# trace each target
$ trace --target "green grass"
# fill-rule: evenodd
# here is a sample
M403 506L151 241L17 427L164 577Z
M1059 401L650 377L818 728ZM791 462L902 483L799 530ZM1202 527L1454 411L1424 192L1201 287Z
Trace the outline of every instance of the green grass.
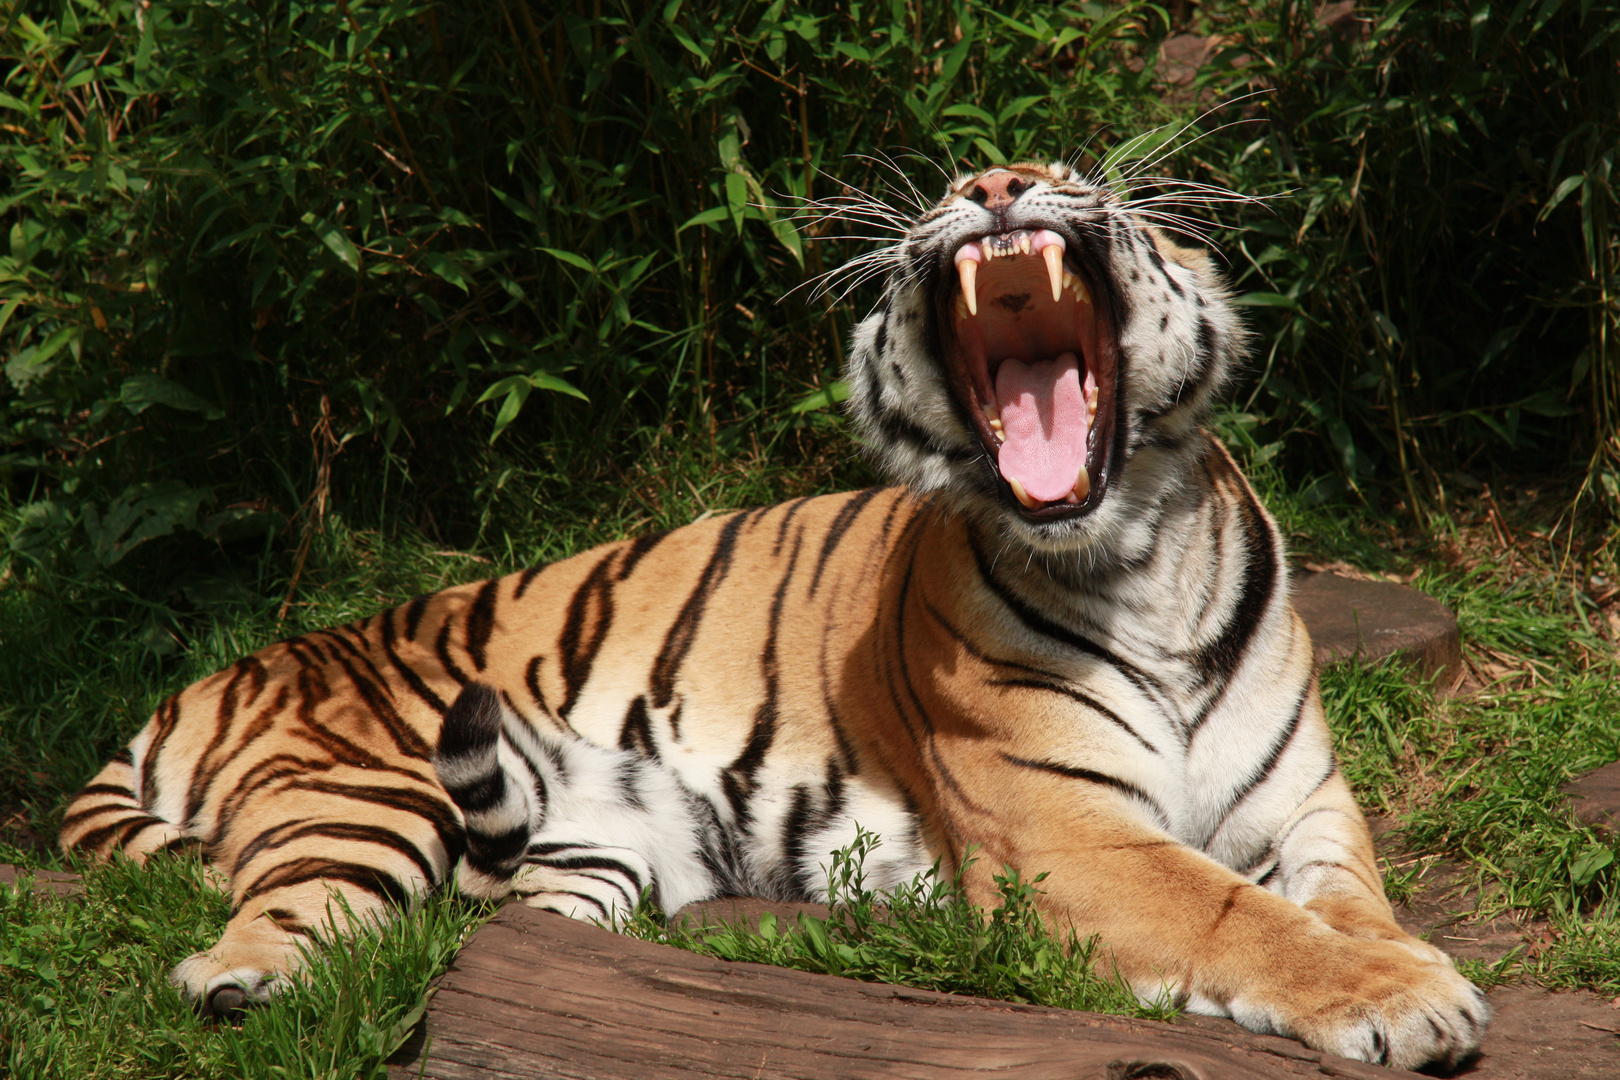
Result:
M794 924L783 926L768 912L761 916L757 930L740 925L692 929L683 922L671 926L656 913L643 911L622 930L635 936L727 960L758 962L813 972L1031 1004L1169 1019L1175 1011L1166 1006L1142 1006L1123 982L1093 969L1096 938L1059 937L1044 925L1033 901L1042 879L1027 882L1011 868L995 878L1002 900L989 917L965 899L958 879L950 882L937 874L921 877L891 893L879 894L862 885L861 864L878 842L863 831L852 847L834 854L828 870L831 913L827 919L800 912Z
M1323 693L1345 768L1364 806L1395 821L1410 852L1460 859L1489 910L1514 909L1548 919L1561 937L1539 957L1466 967L1482 983L1518 977L1620 993L1620 879L1614 849L1564 811L1557 787L1574 774L1620 756L1620 683L1611 647L1586 628L1567 591L1541 572L1486 558L1462 562L1355 509L1302 500L1262 474L1262 486L1298 550L1405 574L1415 558L1427 566L1415 583L1457 609L1471 660L1508 676L1471 699L1443 699L1393 666L1336 665L1323 673ZM5 796L48 838L65 799L136 729L161 696L278 637L360 616L424 591L561 556L610 537L676 524L702 513L823 489L851 475L837 458L807 471L649 439L644 462L632 475L565 478L561 467L515 468L498 495L505 519L474 552L447 552L410 529L389 535L349 528L335 516L316 540L284 620L277 618L289 582L267 576L191 582L159 604L106 584L35 572L0 588L7 647L0 651L0 763ZM0 1060L11 1074L128 1077L370 1075L408 1033L429 982L485 912L450 898L435 898L383 935L367 934L325 955L311 981L237 1027L201 1024L164 980L168 968L219 934L225 906L188 860L161 860L142 872L122 863L87 871L85 899L68 904L23 893L0 892ZM829 919L714 931L665 926L644 913L631 928L643 936L723 957L1054 1005L1138 1013L1128 993L1088 971L1089 943L1058 941L1039 928L1028 899L1040 880L1006 878L1002 913L986 921L940 882L924 882L881 904L841 869L841 900ZM14 832L0 859L36 868L62 867L55 853L25 846ZM1424 888L1419 862L1393 868L1389 887L1398 896Z
M252 1011L239 1026L205 1023L165 982L173 962L214 942L226 922L228 900L203 884L203 867L196 859L162 859L143 869L124 861L85 874L83 897L70 902L21 890L0 890L0 1070L13 1077L382 1077L382 1062L410 1036L420 1016L429 981L440 972L484 911L452 897L434 897L382 934L372 928L321 951L309 977L278 998L275 1007Z

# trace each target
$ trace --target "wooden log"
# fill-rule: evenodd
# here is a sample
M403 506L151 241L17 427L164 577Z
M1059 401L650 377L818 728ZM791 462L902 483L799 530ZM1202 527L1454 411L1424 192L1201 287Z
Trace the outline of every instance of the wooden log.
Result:
M697 1077L928 1080L992 1073L1001 1080L1261 1080L1329 1076L1365 1079L1413 1076L1317 1053L1292 1040L1251 1035L1228 1024L1200 1027L1020 1005L718 960L622 936L585 924L511 903L475 935L438 985L422 1030L391 1062L392 1080L421 1076L438 1080L526 1080L539 1077L653 1080Z

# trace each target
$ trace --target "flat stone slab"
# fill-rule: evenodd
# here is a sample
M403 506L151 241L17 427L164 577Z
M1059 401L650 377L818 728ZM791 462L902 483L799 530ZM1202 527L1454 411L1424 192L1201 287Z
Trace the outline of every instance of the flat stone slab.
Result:
M1569 797L1569 803L1576 816L1581 822L1610 837L1620 834L1620 761L1599 768L1565 784L1562 789Z
M1391 582L1353 578L1334 573L1299 570L1293 575L1293 603L1310 632L1318 665L1355 658L1368 663L1395 656L1411 662L1423 677L1438 676L1438 685L1449 686L1461 671L1461 647L1455 615L1440 602L1416 590Z

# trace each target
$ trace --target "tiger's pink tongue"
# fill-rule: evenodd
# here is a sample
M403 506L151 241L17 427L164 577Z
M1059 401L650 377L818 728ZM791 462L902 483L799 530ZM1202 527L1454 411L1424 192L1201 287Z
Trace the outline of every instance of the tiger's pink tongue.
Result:
M1062 501L1074 487L1085 457L1088 428L1088 418L1079 359L1070 351L1048 361L1026 364L1009 358L998 369L995 389L1005 441L999 446L998 467L1004 479L1017 481L1031 498L1045 503Z

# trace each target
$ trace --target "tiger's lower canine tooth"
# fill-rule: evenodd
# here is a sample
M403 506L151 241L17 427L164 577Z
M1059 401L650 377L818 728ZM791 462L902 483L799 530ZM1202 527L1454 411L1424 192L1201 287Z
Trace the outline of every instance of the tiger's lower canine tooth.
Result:
M969 314L973 316L977 316L976 282L977 260L963 258L957 264L961 293L966 302Z
M1066 274L1062 266L1063 256L1063 249L1054 243L1042 249L1041 254L1046 264L1054 303L1058 302L1061 298L1061 292Z
M1079 470L1077 479L1071 493L1077 502L1083 501L1089 494L1091 485L1088 472L1083 465Z
M1012 478L1005 478L1015 497L1025 508L1033 510L1039 508L1041 504L1029 496L1019 481Z

